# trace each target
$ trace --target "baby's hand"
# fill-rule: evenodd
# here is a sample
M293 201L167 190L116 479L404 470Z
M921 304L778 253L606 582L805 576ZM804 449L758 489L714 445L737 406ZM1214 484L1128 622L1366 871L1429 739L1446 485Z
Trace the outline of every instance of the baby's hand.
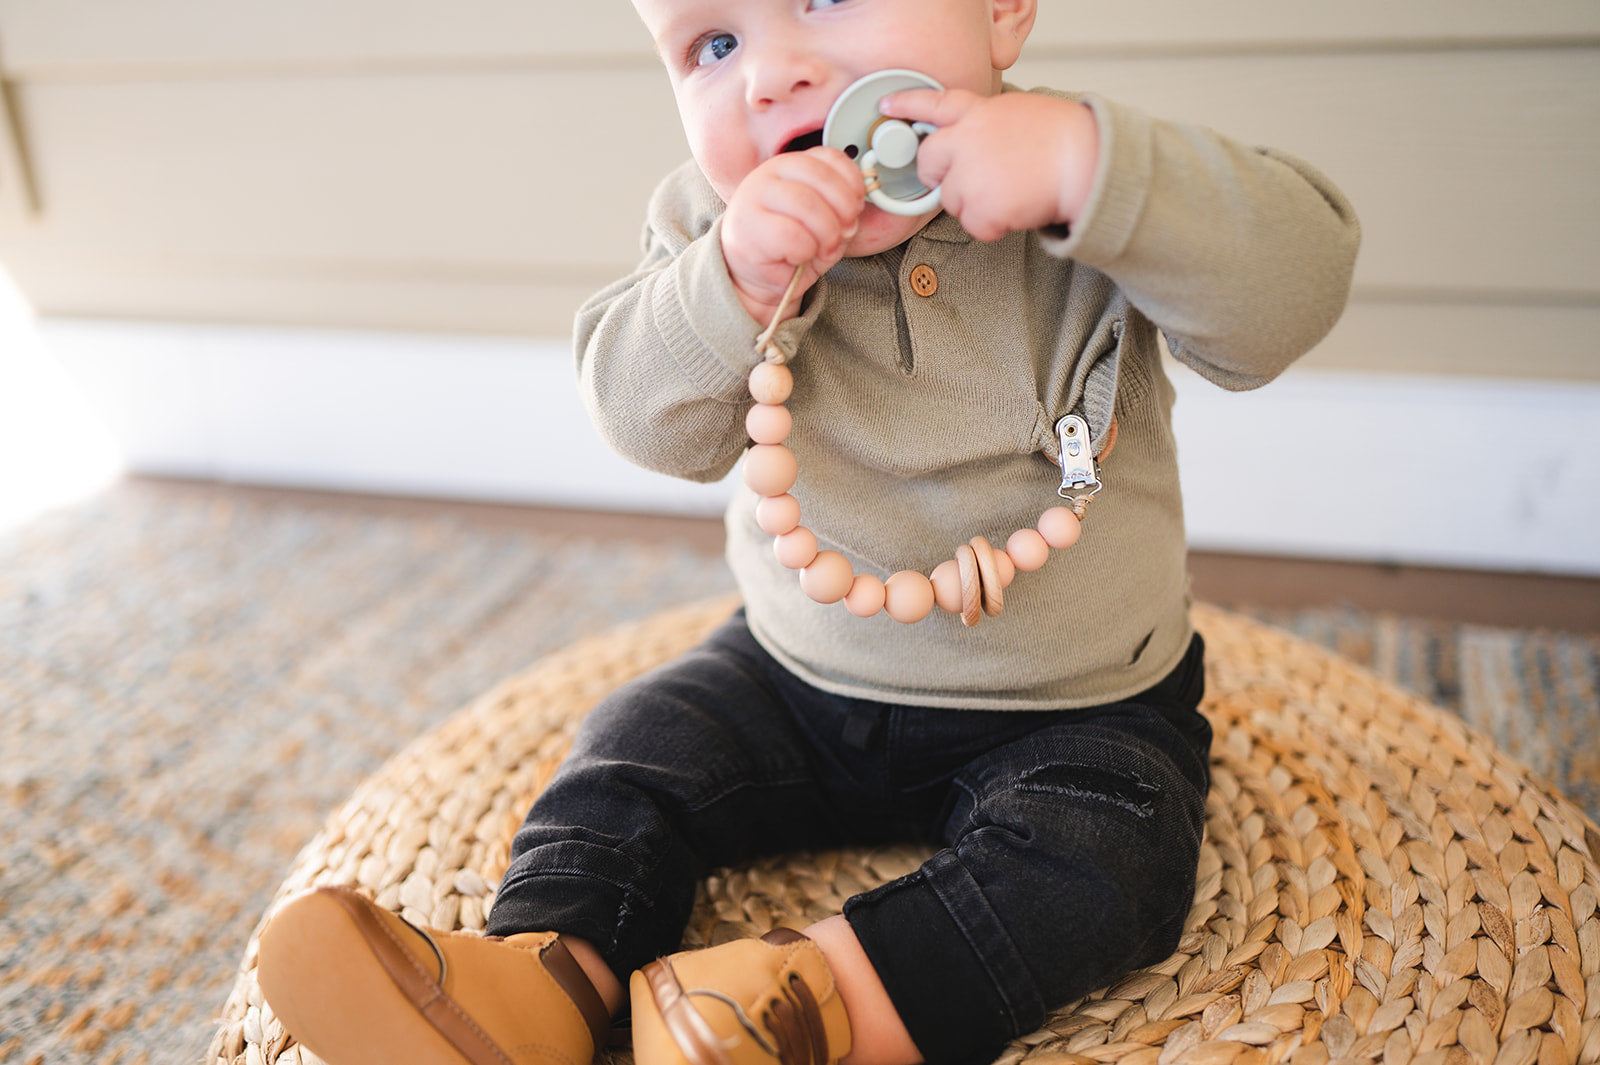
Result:
M1098 128L1091 111L1082 103L1018 91L985 97L965 90L942 91L918 89L891 94L880 105L885 114L906 120L927 122L939 128L923 141L917 155L918 176L925 185L941 187L941 204L978 240L994 240L1012 231L1078 221L1088 201L1098 160Z
M797 292L803 292L843 257L846 244L853 235L864 203L864 183L859 168L837 149L820 147L778 155L757 166L736 188L723 219L721 237L723 254L737 294L751 316L763 326L769 325L797 266L805 266ZM796 297L784 311L783 320L796 316L799 302Z

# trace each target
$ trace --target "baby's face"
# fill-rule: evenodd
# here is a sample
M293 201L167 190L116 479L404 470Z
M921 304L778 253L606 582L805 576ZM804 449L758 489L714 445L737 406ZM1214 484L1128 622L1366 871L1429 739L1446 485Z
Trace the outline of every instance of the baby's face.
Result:
M726 201L755 166L781 152L818 144L827 112L846 87L864 75L888 68L906 68L930 75L948 89L962 88L986 95L999 91L1000 69L1011 61L996 53L990 0L634 0L667 68L692 153L713 187ZM847 254L871 255L906 240L931 217L909 218L888 214L868 205Z

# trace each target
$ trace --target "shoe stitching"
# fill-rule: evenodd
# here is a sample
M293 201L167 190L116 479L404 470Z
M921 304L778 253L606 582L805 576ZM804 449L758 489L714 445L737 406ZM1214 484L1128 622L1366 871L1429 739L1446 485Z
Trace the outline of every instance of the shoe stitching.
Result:
M419 1011L425 1020L450 1042L449 1038L427 1014L427 1009L437 1003L443 1003L448 1010L463 1021L467 1027L481 1037L488 1048L507 1065L515 1065L495 1040L445 992L441 980L435 980L386 922L376 921L377 926L419 973L432 983L437 992L428 1002L419 1004ZM408 927L421 932L417 927L398 914L393 914ZM437 953L440 947L426 933L421 933Z
M768 1038L739 1002L723 992L708 988L685 989L683 997L702 996L719 1001L728 1007L739 1024L759 1047L781 1065L826 1065L829 1059L829 1043L818 1000L799 972L793 970L791 964L804 945L796 944L784 948L780 974L787 970L787 977L776 992L768 996L762 1011L762 1021L773 1038Z
M781 1052L778 1046L767 1040L743 1008L736 1000L722 992L711 989L696 989L683 992L685 997L704 996L720 1001L730 1008L738 1022L765 1052L778 1058Z

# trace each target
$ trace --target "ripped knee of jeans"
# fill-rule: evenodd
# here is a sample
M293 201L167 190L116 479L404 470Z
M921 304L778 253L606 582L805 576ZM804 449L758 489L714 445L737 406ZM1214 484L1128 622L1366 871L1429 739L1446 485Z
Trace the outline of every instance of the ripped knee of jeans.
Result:
M1025 772L1016 780L1016 790L1024 792L1054 794L1075 800L1110 804L1144 820L1155 816L1160 787L1127 772L1118 772L1099 766L1071 764L1050 764Z

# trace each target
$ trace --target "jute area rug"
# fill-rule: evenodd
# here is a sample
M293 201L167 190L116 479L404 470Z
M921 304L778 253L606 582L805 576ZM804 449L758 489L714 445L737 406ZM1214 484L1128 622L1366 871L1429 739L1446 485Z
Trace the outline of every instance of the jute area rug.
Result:
M254 501L200 488L183 491L134 483L0 537L0 1063L201 1061L251 930L296 853L360 783L407 743L530 662L581 637L732 587L719 559L685 549L608 544L436 517ZM1457 711L1594 816L1599 816L1600 636L1438 625L1333 608L1267 617Z

